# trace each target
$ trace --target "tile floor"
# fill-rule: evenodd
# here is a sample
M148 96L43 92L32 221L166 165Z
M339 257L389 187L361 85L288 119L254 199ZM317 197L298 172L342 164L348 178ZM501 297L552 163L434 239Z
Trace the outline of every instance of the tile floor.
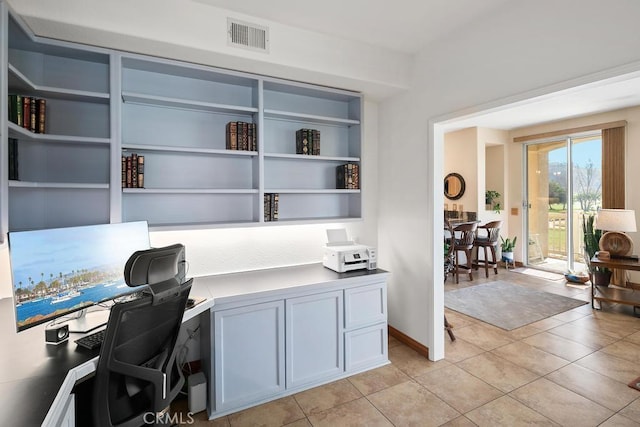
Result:
M452 311L445 311L458 339L451 343L446 335L446 358L432 363L393 338L389 339L389 365L208 422L204 412L196 415L194 425L219 426L511 426L529 425L578 426L640 426L640 392L625 385L640 374L640 318L634 317L630 307L611 305L594 312L588 304L509 332ZM461 276L460 285L446 284L445 290L474 285L498 278L518 284L589 301L589 290L566 286L564 281L550 281L502 269L497 276L469 281Z

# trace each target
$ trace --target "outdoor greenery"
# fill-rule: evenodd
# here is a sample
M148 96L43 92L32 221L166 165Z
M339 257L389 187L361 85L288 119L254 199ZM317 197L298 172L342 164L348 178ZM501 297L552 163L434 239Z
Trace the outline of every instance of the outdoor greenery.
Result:
M498 191L492 190L486 190L485 195L485 201L487 205L491 205L492 209L493 210L497 213L499 214L501 209L501 204L498 200L501 195Z

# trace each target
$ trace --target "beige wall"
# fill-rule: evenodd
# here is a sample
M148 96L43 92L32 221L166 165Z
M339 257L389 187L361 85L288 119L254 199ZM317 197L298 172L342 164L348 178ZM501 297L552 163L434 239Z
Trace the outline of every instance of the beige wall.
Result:
M453 203L464 206L465 211L471 211L476 212L480 221L485 222L499 219L506 220L504 209L507 198L506 189L508 188L507 175L508 164L505 154L505 146L509 141L509 132L500 130L473 127L451 132L445 134L444 153L444 175L452 172L456 172L462 175L466 182L466 190L464 195L461 199L454 201L445 198L444 202L451 209ZM492 189L500 192L503 209L499 214L485 208L485 189Z
M466 185L466 189L464 194L459 200L451 200L445 197L443 202L448 205L449 210L453 210L453 203L458 206L463 205L465 211L478 211L478 170L477 147L477 128L468 128L446 134L445 139L444 154L444 176L450 173L458 173L464 178Z

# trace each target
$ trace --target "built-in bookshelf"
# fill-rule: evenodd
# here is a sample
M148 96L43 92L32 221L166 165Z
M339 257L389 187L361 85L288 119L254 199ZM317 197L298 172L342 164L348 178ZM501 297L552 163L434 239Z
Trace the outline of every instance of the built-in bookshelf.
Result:
M4 2L0 8L7 18L7 42L0 47L4 63L0 165L1 202L2 232L109 222L147 220L152 229L221 227L353 220L361 217L361 188L336 188L336 167L346 163L361 165L362 99L357 93L169 60L33 37L18 17L14 17ZM8 120L10 94L39 98L46 101L46 127L43 133L34 132ZM125 184L126 163L121 160L133 155L144 158L143 183ZM297 154L296 133L302 130L318 138L320 148L309 155ZM229 147L229 129L241 126L250 143ZM12 145L12 156L18 155L11 172L19 179L8 180L8 137L18 141ZM265 200L277 193L277 215L265 210Z
M34 41L28 30L9 13L7 21L6 64L6 93L7 99L3 100L3 145L10 138L16 139L17 179L5 179L7 161L3 161L3 191L7 192L7 206L2 209L3 230L23 230L109 222L110 218L109 208L110 204L109 181L111 168L110 153L112 142L110 134L109 54L45 40ZM38 110L34 128L28 129L16 123L15 116L8 120L10 114L15 115L15 104L9 105L12 95L20 96L21 104L28 100L37 101L42 110L31 109L33 115ZM46 122L44 106L46 102Z

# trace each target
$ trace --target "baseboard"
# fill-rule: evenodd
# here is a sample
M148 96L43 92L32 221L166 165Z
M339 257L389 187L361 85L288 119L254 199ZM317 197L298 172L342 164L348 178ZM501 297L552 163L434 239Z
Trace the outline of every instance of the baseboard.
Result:
M412 338L400 331L388 325L388 334L417 352L421 355L427 358L429 357L429 348L418 342Z

